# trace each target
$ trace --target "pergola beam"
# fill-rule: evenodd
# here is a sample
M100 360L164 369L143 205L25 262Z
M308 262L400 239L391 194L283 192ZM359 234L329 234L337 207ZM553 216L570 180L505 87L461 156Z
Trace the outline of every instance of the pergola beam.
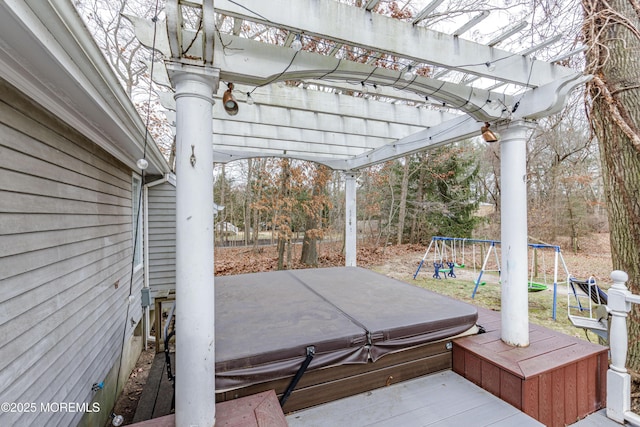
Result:
M480 135L480 124L468 116L463 116L448 121L440 125L417 133L401 139L392 144L388 144L378 149L360 155L345 161L340 161L328 162L329 167L339 170L357 170L414 153Z
M550 62L555 63L563 61L573 56L583 52L587 50L587 46L584 46L584 45L564 54L562 54L553 58Z
M536 87L553 81L555 78L574 73L571 69L543 62L431 30L392 18L376 14L338 2L319 2L312 0L299 0L292 2L281 0L274 0L267 2L260 0L245 0L242 7L228 0L216 0L215 6L217 11L231 16L240 17L270 26L274 26L329 40L425 63L516 84ZM495 70L491 71L483 64L500 61ZM299 16L306 16L303 29Z
M238 115L230 116L223 111L219 101L214 107L214 118L243 122L266 123L276 126L288 126L369 135L371 130L383 123L396 127L396 131L406 127L412 133L415 129L435 126L458 115L414 106L378 101L374 99L325 92L284 85L273 85L257 88L251 96L255 103L253 106L244 104L247 95L237 95L248 92L251 88L237 84L236 96L241 106ZM170 92L160 93L160 99L164 108L175 111L175 100ZM214 98L220 100L226 87L221 86ZM394 136L377 133L374 136ZM420 102L424 102L424 98L417 98Z
M368 11L370 11L374 9L375 7L379 2L379 0L368 0L366 4L365 5L365 9Z
M225 128L213 133L213 144L216 150L223 152L236 150L240 151L261 152L265 156L275 156L288 154L292 157L304 155L310 158L325 158L342 159L355 157L362 152L363 148L357 145L366 145L360 137L357 144L351 145L327 142L327 140L320 142L308 143L308 138L302 137L295 139L296 135L275 135L271 138L259 135L248 137L237 132L237 130ZM384 146L387 141L381 141L380 146ZM327 139L332 135L325 135ZM251 130L255 129L254 125Z
M452 34L454 37L458 37L468 31L476 25L488 17L490 13L486 10L481 12L464 24L459 28Z
M523 29L528 25L527 21L522 21L507 28L506 30L499 34L488 42L486 45L492 47L507 39Z
M296 36L296 34L292 32L289 32L283 44L286 47L291 47L292 44ZM233 35L238 35L236 34L235 34Z
M279 46L262 43L242 38L220 34L224 46L217 45L214 66L220 69L221 80L255 86L262 86L280 80L299 80L325 78L333 80L355 81L359 82L364 80L368 82L402 91L412 92L420 96L434 97L482 121L491 121L501 117L501 110L497 104L487 101L500 99L506 103L510 102L510 96L420 76L415 76L411 82L404 81L399 71L376 67L303 51L298 52ZM225 46L236 49L233 54L225 55ZM482 67L488 69L483 62Z
M414 18L412 22L412 26L417 24L428 17L439 5L443 3L444 0L434 0L430 3L419 12Z
M530 55L530 54L540 50L553 44L562 38L563 34L558 34L556 35L551 37L531 47L520 52L518 53L521 55L525 56Z
M330 153L340 157L349 157L357 155L362 151L373 149L396 140L397 137L387 136L403 126L386 123L379 123L380 133L385 135L372 135L372 132L363 133L347 132L340 130L321 129L318 123L314 124L317 128L313 129L302 126L280 125L262 122L253 122L249 120L233 121L223 118L213 119L214 134L219 136L219 145L243 147L268 148L268 145L249 141L268 141L275 140L283 142L274 149L282 151L295 149L299 151L304 149L312 153L319 153L323 155ZM417 127L411 130L404 128L405 132L397 132L398 135L409 135L418 131ZM169 111L166 114L171 125L175 122L175 112ZM225 138L234 138L233 143ZM285 118L288 112L283 111Z

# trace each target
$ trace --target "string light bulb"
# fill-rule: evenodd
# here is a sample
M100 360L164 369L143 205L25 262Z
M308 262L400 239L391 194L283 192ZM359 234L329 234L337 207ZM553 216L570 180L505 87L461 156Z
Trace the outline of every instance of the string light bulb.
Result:
M376 94L380 94L382 90L383 89L374 83L373 86L374 91Z
M410 81L414 78L415 74L414 75L413 67L410 65L408 65L407 70L403 75L403 79L409 81Z
M362 88L361 91L363 94L367 94L369 90L364 81L362 81L361 84Z
M246 101L248 105L254 105L254 100L251 96L251 93L249 92L247 92L247 101Z
M495 64L489 61L488 60L485 64L488 70L492 72L496 70Z
M302 43L300 34L297 34L295 38L291 44L291 48L295 50L297 52L301 50L303 46Z
M139 169L141 170L145 170L148 168L149 164L147 160L143 158L137 160L136 164Z

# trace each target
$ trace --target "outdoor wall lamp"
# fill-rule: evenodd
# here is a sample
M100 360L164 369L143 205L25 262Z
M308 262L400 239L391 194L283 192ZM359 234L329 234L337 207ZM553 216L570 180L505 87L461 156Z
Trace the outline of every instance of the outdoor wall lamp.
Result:
M485 122L485 125L481 127L481 133L483 138L486 142L490 143L498 141L498 138L494 132L490 130L490 124L487 122Z
M223 102L224 108L227 113L232 116L238 114L238 104L235 98L232 93L233 87L234 87L233 83L227 83L228 88L223 95Z

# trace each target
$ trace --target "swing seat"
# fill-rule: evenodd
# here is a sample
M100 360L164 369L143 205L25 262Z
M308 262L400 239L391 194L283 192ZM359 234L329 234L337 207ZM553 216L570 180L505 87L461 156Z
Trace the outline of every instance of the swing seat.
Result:
M607 331L608 329L607 325L603 321L598 319L569 315L569 319L573 326L580 328L592 330L597 331Z
M548 286L544 284L533 282L529 282L528 285L528 291L531 292L538 292L543 291L548 289Z

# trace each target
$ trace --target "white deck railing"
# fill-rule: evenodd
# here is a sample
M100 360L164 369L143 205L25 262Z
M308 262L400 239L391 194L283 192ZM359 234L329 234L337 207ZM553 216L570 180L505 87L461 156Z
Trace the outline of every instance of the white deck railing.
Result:
M613 284L608 293L608 309L611 315L609 338L610 354L611 362L607 374L607 398L606 411L607 417L622 424L626 421L634 425L640 426L640 416L631 411L631 378L625 366L626 362L628 347L627 318L632 303L640 304L640 295L633 295L626 286L628 275L622 271L616 270L611 273Z

